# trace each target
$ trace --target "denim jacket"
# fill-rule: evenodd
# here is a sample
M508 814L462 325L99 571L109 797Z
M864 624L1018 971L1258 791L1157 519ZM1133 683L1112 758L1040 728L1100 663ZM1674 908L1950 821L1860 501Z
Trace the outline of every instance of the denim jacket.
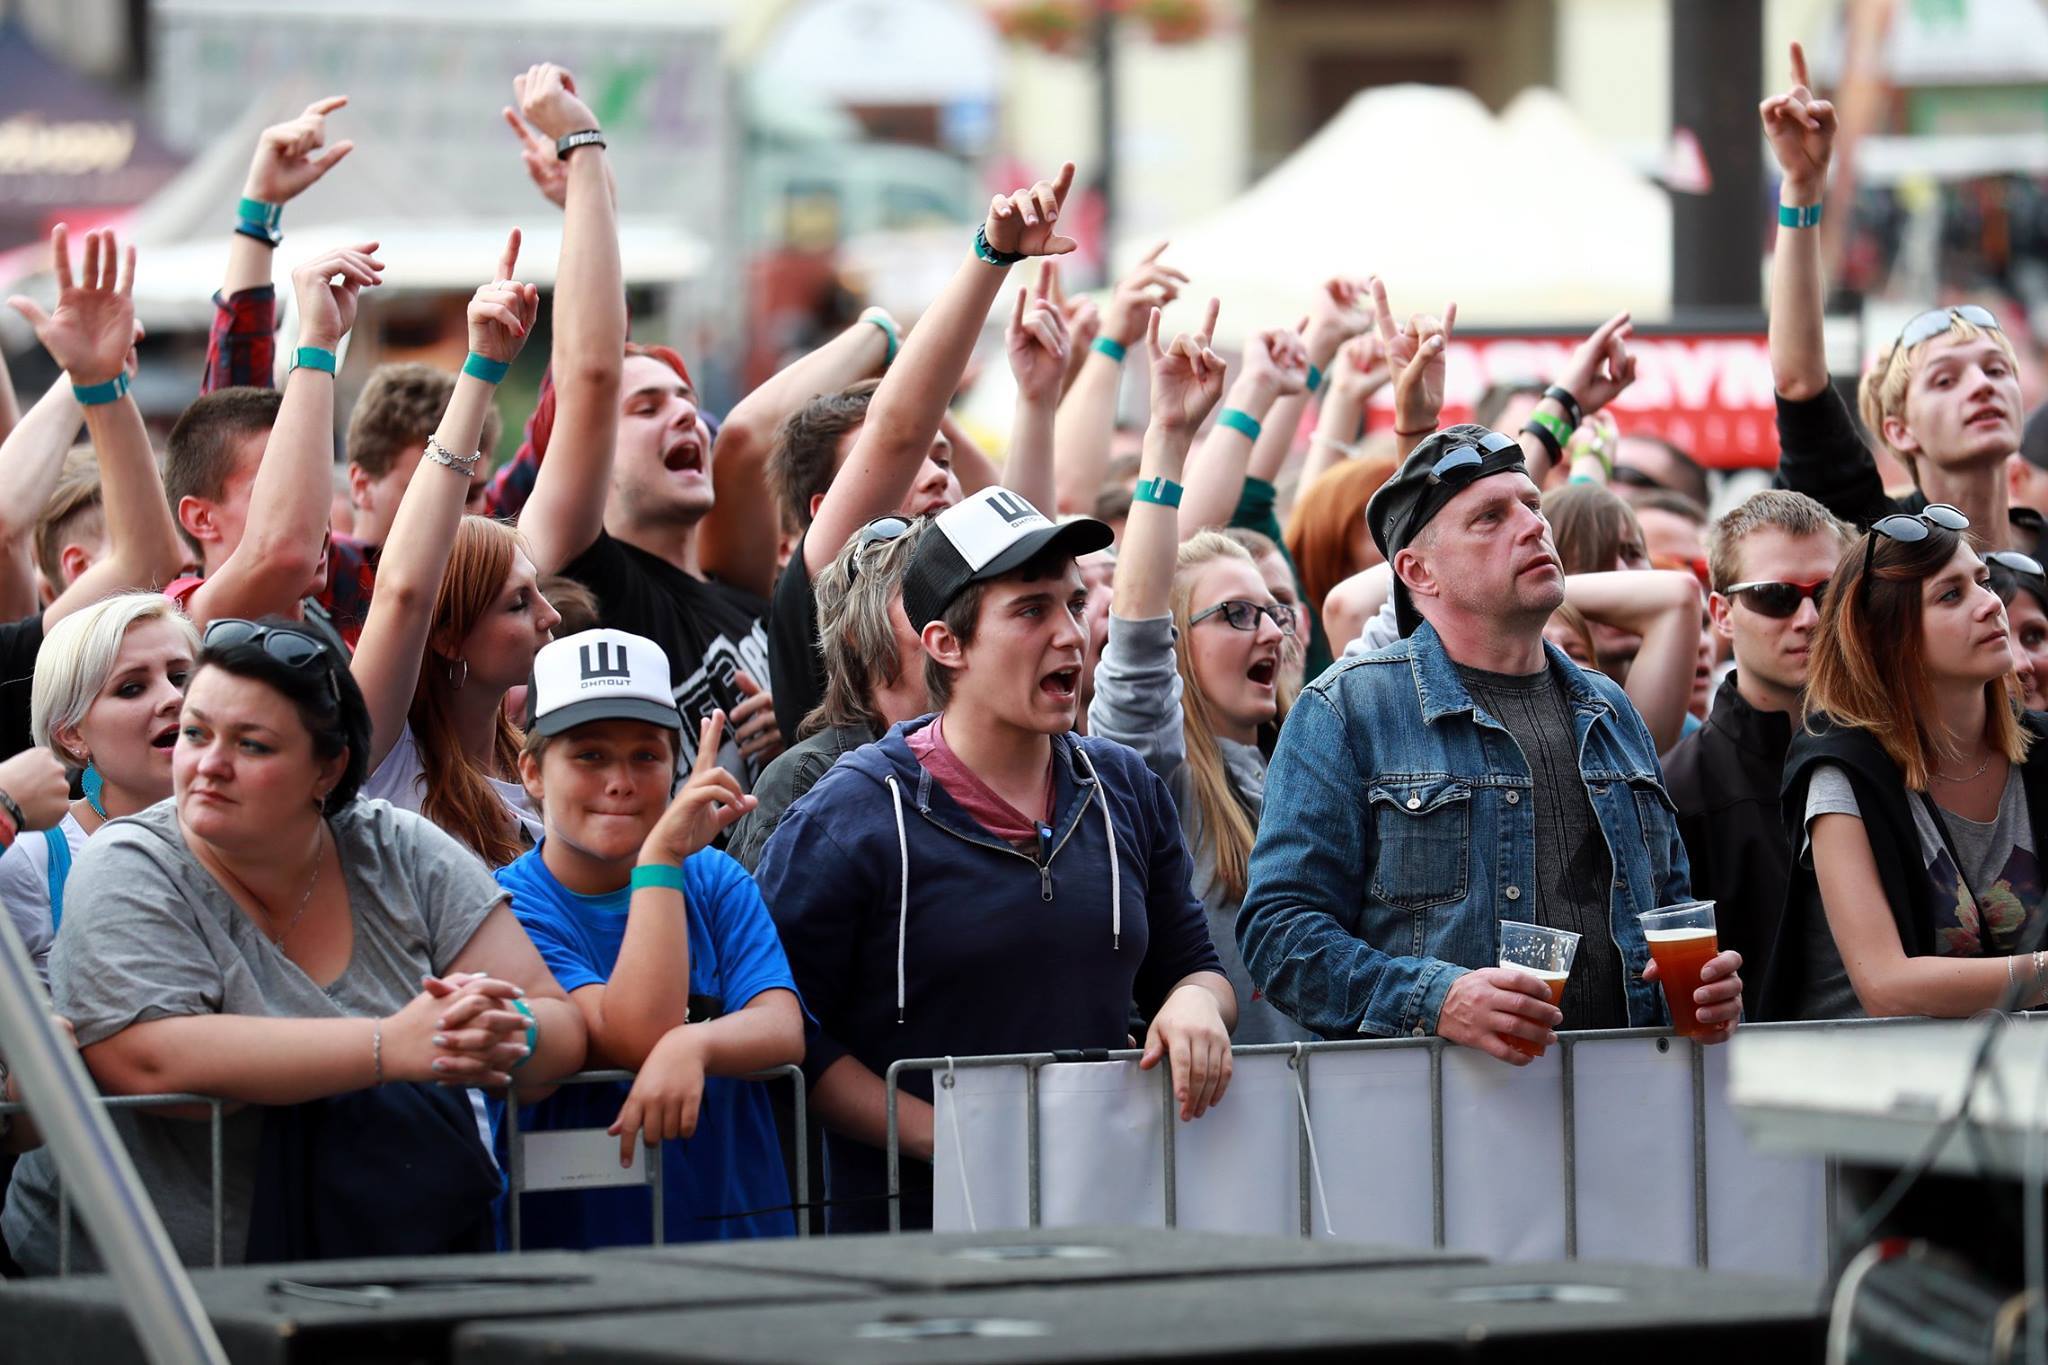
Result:
M1499 920L1531 920L1536 873L1531 771L1518 743L1468 694L1433 628L1424 623L1408 638L1374 653L1342 660L1304 691L1288 716L1268 771L1264 809L1236 934L1253 979L1277 1008L1324 1036L1432 1033L1449 985L1466 970L1497 964ZM1610 925L1625 968L1628 1017L1632 1027L1668 1023L1661 988L1640 978L1649 956L1637 914L1688 899L1688 864L1650 734L1620 687L1545 645L1548 663L1565 689L1578 737L1581 773L1611 856Z

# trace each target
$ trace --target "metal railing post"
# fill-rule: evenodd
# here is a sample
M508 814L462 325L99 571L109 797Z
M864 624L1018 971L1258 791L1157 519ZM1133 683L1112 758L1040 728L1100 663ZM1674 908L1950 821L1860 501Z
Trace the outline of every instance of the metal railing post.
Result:
M1312 1170L1310 1125L1313 1117L1309 1105L1309 1054L1301 1043L1296 1043L1288 1063L1289 1067L1296 1072L1299 1089L1299 1102L1297 1106L1297 1147L1299 1220L1300 1234L1305 1239L1313 1237L1311 1189Z
M1705 1270L1709 1264L1709 1236L1705 1054L1702 1043L1691 1041L1691 1062L1694 1170L1695 1250L1696 1265Z
M1432 1185L1432 1230L1433 1246L1440 1249L1446 1247L1445 1144L1443 1100L1443 1040L1432 1036L1428 1041L1430 1089Z
M1164 1227L1171 1228L1177 1226L1177 1125L1178 1117L1170 1066L1160 1066L1158 1072L1162 1096L1163 1129L1162 1177L1163 1189Z
M807 1104L807 1085L800 1066L791 1065L783 1068L792 1083L792 1113L796 1134L794 1166L797 1237L804 1238L811 1236L810 1223L809 1135Z
M1577 1259L1577 1215L1574 1040L1568 1037L1560 1037L1560 1076L1563 1117L1562 1173L1563 1183L1565 1257L1569 1260Z
M899 1070L906 1064L899 1060L888 1067L885 1076L885 1089L887 1141L886 1153L889 1232L896 1233L901 1232L901 1183L898 1096Z
M507 1139L508 1164L507 1227L510 1250L515 1253L522 1251L522 1209L524 1190L524 1155L519 1128L519 1104L515 1085L507 1088L504 1123Z

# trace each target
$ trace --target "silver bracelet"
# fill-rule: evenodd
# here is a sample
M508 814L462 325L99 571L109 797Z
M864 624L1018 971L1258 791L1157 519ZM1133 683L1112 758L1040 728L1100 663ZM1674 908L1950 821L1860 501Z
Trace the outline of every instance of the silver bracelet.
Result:
M1360 444L1343 441L1316 431L1311 437L1312 444L1321 444L1338 451L1349 458L1355 459L1363 456Z
M374 1078L373 1084L381 1086L384 1080L381 1056L381 1019L374 1024L373 1031L373 1056Z
M456 471L466 478L472 476L481 458L481 451L465 456L453 455L433 437L429 435L423 456L428 460Z

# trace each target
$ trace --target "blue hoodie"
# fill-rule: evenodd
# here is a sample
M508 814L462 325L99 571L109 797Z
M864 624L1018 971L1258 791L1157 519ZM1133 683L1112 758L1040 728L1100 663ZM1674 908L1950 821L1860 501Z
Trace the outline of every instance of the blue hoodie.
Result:
M802 995L817 1020L803 1065L811 1082L848 1053L881 1076L896 1059L1125 1047L1133 1005L1148 1018L1177 983L1193 972L1222 972L1201 905L1190 890L1190 867L1175 806L1166 785L1125 745L1068 734L1054 737L1054 803L1034 858L988 832L950 796L912 754L905 737L931 722L930 716L900 724L878 741L843 757L788 813L764 849L756 874ZM833 1231L887 1227L885 1157L881 1151L828 1135ZM929 1225L927 1196L905 1200L904 1227ZM905 1076L904 1090L929 1099L929 1074ZM906 1191L917 1173L928 1190L929 1167L905 1163Z

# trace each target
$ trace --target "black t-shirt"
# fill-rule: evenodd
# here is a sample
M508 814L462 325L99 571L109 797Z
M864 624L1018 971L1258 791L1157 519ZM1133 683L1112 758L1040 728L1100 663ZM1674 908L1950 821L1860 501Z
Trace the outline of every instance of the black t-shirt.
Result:
M41 611L17 621L0 625L0 760L32 747L30 703L33 675L43 636L43 616Z
M799 540L785 569L776 580L768 623L769 659L776 680L773 708L786 745L793 746L797 741L800 721L824 699L827 682L813 583L804 560L804 542Z
M713 580L695 578L653 555L601 532L595 542L563 570L596 595L602 625L646 636L660 645L668 657L675 696L683 721L678 750L678 771L685 771L695 762L697 726L715 708L730 714L746 698L733 679L743 670L763 687L773 689L768 643L762 623L767 604L758 597ZM741 757L729 725L720 751L720 764L749 787L758 774L756 766Z

